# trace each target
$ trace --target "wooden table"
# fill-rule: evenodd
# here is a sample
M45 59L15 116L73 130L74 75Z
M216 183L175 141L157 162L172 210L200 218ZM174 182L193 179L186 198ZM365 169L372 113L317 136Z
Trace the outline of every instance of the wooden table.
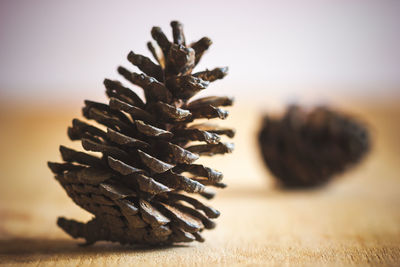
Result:
M173 265L296 265L400 265L400 151L399 124L400 108L393 104L347 104L346 108L364 117L371 127L374 138L374 150L361 165L337 179L328 186L317 190L303 191L281 191L274 186L273 179L262 165L254 137L260 118L255 108L245 103L239 103L232 111L232 117L225 123L240 126L235 142L237 147L234 154L209 160L210 164L225 173L225 180L230 186L219 194L211 204L222 212L216 229L205 234L206 242L165 248L135 248L108 243L99 243L91 247L78 247L77 242L65 234L55 225L56 217L61 215L86 221L91 216L74 205L54 179L46 166L46 161L59 159L58 144L70 144L66 136L66 128L73 116L79 116L79 109L56 107L49 113L48 108L26 107L9 108L3 105L0 111L0 173L0 263L14 265L98 265Z

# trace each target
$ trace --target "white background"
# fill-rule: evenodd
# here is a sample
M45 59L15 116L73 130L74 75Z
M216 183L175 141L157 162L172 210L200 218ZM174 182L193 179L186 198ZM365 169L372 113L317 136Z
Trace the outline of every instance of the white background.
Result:
M400 1L370 0L343 0L321 1L313 0L291 1L219 1L215 0L179 1L58 1L51 0L28 1L1 0L0 8L0 97L8 99L51 100L57 102L80 101L84 98L103 97L102 80L106 77L117 78L116 69L119 64L134 69L125 58L130 50L150 56L146 49L146 42L151 39L150 30L153 25L159 25L170 36L169 22L174 18L184 22L187 41L196 40L206 35L214 42L199 68L229 65L230 73L226 80L218 82L209 89L208 93L252 96L261 94L266 97L279 98L287 101L309 95L322 99L336 94L364 97L382 98L400 94Z

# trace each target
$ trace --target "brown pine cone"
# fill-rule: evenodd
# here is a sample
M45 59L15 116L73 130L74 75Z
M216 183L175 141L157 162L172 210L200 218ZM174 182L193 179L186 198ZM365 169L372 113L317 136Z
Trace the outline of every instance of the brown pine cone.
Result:
M196 193L208 199L212 198L215 194L205 186L226 187L221 181L223 177L222 173L208 167L194 163L200 156L229 153L233 150L233 143L221 143L221 135L234 137L234 131L207 123L193 124L196 119L226 119L228 112L218 107L232 105L233 99L226 97L207 97L189 101L194 95L208 86L210 82L223 78L227 73L227 67L193 73L192 71L204 53L211 44L211 40L205 37L187 46L181 24L174 20L171 24L173 32L173 42L170 42L159 27L153 27L151 34L161 50L160 54L150 41L147 46L159 64L146 57L130 52L127 59L144 73L138 74L119 66L118 71L123 77L144 90L145 101L118 81L104 79L107 95L110 99L108 104L86 101L83 110L83 115L86 119L95 121L105 127L97 127L75 118L67 132L71 140L80 140L84 149L88 151L99 152L101 157L60 146L60 150L64 163L48 163L56 178L76 204L93 214L94 218L86 224L63 218L58 218L58 225L74 238L85 238L88 245L100 240L115 241L124 244L169 244L177 242L203 241L200 231L214 228L215 224L211 219L217 218L221 213L185 193Z
M307 111L297 106L290 106L282 118L273 118L265 116L258 138L263 159L270 170L283 186L290 187L309 187L324 184L337 174L361 160L368 153L370 146L370 138L367 128L361 123L345 115L332 111L325 107L320 107Z

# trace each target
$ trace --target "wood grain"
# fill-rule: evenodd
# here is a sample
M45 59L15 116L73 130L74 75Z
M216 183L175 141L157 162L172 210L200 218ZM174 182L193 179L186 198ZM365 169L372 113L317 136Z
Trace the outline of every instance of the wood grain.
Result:
M334 265L400 265L400 141L398 137L400 108L395 105L350 104L342 107L360 115L370 124L374 138L374 149L362 165L339 178L323 189L306 191L282 191L275 187L269 173L263 168L256 146L254 136L260 119L256 109L240 103L232 112L232 118L225 123L240 126L236 140L237 149L234 154L209 160L210 165L224 172L229 187L218 194L211 204L222 212L215 230L205 233L206 242L165 248L130 247L107 243L100 243L90 247L77 246L80 241L71 239L55 225L56 217L60 215L86 220L91 216L73 204L47 170L45 161L59 159L58 147L61 143L71 145L66 136L66 129L73 116L79 116L79 109L65 108L50 112L45 108L8 108L3 106L0 111L0 145L1 149L0 164L0 263L7 265L69 265L73 266L100 265L176 266L181 265Z

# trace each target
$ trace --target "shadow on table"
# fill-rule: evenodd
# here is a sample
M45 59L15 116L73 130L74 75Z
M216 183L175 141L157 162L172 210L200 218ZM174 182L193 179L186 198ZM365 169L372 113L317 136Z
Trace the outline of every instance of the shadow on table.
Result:
M223 190L218 192L218 196L222 197L221 196L229 198L249 198L253 199L262 198L270 198L286 196L290 196L292 197L298 195L317 195L324 194L332 188L332 186L313 187L307 188L284 188L277 184L273 184L268 187L267 186L263 187L257 186L245 186L230 188L227 190Z
M41 260L62 259L66 258L71 259L75 257L90 256L106 256L110 254L129 253L144 253L172 248L186 247L184 245L162 246L148 247L150 246L122 246L116 243L99 242L91 246L79 246L79 241L68 239L46 239L14 238L12 239L8 239L0 240L0 263L31 262Z

